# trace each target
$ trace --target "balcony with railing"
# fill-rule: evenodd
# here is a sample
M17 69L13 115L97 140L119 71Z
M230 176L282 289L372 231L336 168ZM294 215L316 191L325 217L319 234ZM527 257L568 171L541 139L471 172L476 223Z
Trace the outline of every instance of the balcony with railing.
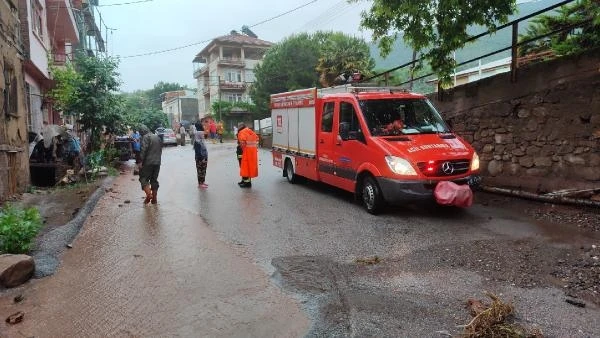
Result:
M194 70L193 75L194 78L198 78L202 76L203 74L207 73L208 69L208 65L205 65L202 67Z
M52 36L55 41L67 41L75 44L80 41L78 26L75 16L74 7L71 0L46 0L47 11L46 13L47 25L50 36Z
M244 67L245 65L245 60L240 58L230 57L222 57L218 59L218 65Z
M67 54L63 53L53 53L52 56L52 58L54 65L59 66L65 66L70 59L69 58Z
M245 82L236 82L224 81L220 81L219 86L221 90L237 90L242 91L246 89L247 85Z

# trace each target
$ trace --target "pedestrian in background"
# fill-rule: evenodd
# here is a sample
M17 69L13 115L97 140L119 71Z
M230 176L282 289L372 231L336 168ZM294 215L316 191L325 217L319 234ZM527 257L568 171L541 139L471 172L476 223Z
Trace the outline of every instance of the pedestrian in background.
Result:
M205 182L207 166L208 156L208 152L204 140L204 132L200 123L197 123L195 129L198 129L194 135L193 143L193 147L195 152L195 160L197 173L198 187L205 189L209 186Z
M186 142L186 132L185 128L183 124L180 124L180 126L179 130L181 146L185 146Z
M141 144L141 136L137 129L132 133L131 137L132 141L132 149L134 154L135 162L134 175L138 175L139 173L139 166L141 159L140 160Z
M216 131L217 133L217 137L219 141L219 143L223 143L223 138L224 128L223 123L224 122L220 121L219 122L217 125Z
M238 128L237 138L242 151L242 157L240 163L240 175L243 179L237 184L242 188L249 188L252 186L251 179L258 176L258 137L251 129L247 128L243 122L238 123L239 130Z
M197 130L195 126L197 123L197 122L195 123L190 125L189 130L189 134L191 142L194 142L195 136Z
M143 204L147 204L151 201L153 205L157 203L157 191L159 187L158 177L160 170L162 151L162 143L158 135L151 133L145 125L140 126L141 142L139 180L141 184L141 188L145 192L146 196Z
M214 144L217 142L217 126L213 119L211 120L209 124L209 129L211 142Z
M243 151L239 141L237 141L236 153L239 165L240 169L241 167L241 163Z

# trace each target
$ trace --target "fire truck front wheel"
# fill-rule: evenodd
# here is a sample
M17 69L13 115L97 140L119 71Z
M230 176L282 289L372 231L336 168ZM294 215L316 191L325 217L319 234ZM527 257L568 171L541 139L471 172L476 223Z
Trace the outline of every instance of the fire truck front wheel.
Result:
M380 213L383 208L384 204L384 200L380 189L377 183L373 177L369 176L365 176L363 180L361 191L361 196L362 202L367 212L372 214L376 214Z
M294 170L293 164L289 158L288 157L285 161L284 171L288 182L292 184L293 184L297 183L298 179L298 178Z

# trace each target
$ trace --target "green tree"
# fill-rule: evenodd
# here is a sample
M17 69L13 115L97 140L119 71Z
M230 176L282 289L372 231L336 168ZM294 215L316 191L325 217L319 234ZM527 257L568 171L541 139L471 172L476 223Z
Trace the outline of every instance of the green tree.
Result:
M262 62L255 69L255 75L256 79L251 88L251 96L257 107L258 111L263 112L269 112L270 94L297 89L318 86L318 74L315 68L319 57L318 46L309 34L304 33L289 37L271 47L266 54Z
M291 36L272 46L266 54L261 64L255 68L256 80L251 89L251 97L256 106L257 117L268 116L269 109L270 95L291 90L314 87L321 87L320 77L325 85L331 85L331 79L343 73L349 73L357 70L364 74L369 74L375 64L368 52L368 46L364 40L348 36L341 33L325 32L318 32L313 34L304 33Z
M328 87L336 84L336 79L342 74L347 77L352 75L356 71L360 71L365 77L369 75L375 64L374 60L370 56L370 51L369 47L364 40L354 37L349 37L342 33L332 33L325 36L321 44L320 55L316 68L320 75L319 79L320 83L323 87Z
M176 83L172 83L160 81L154 85L152 89L146 90L144 92L147 98L154 109L158 110L162 110L162 104L161 106L162 99L161 94L166 93L164 92L183 90L188 88L187 86Z
M125 93L121 94L124 102L123 114L125 122L129 127L138 128L140 124L146 125L150 130L154 130L159 127L164 127L168 126L168 119L166 114L161 110L157 110L154 104L152 104L145 91L139 90L133 93Z
M377 41L383 58L388 55L394 42L402 31L404 41L412 48L422 55L439 77L442 84L450 84L455 62L452 56L452 52L465 46L468 39L467 27L474 25L486 26L493 30L497 23L504 23L508 21L508 16L516 10L516 0L486 0L472 1L467 4L463 1L439 0L428 1L424 0L400 0L394 1L374 0L369 10L362 13L361 26L373 31L373 39ZM357 2L362 0L347 0L351 2Z
M561 7L557 10L556 15L542 15L534 18L527 29L527 33L520 36L520 41L524 41L539 37L545 34L561 30L559 32L523 45L519 48L519 54L524 55L551 50L558 55L565 55L577 53L600 46L600 2L596 0L579 0L572 4ZM589 22L576 29L571 28L585 22Z
M100 134L104 127L109 132L118 132L123 130L122 117L123 102L121 97L116 94L120 85L119 75L117 71L118 63L114 58L89 57L83 54L78 54L75 59L74 68L68 67L64 69L51 66L51 71L56 83L56 87L49 94L59 109L63 110L64 114L76 116L78 122L82 125L82 130L91 130L92 149L98 149L100 142Z

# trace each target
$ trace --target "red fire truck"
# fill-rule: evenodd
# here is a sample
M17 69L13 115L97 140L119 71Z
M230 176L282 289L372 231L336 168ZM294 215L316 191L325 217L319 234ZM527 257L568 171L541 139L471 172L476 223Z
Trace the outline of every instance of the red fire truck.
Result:
M406 202L433 198L434 189L439 182L448 181L464 186L477 183L479 179L479 157L469 144L451 131L440 115L425 96L390 87L355 87L347 85L322 89L312 88L271 95L273 134L272 152L274 165L283 169L283 175L291 183L295 183L300 177L326 183L353 193L361 201L368 212L377 214L385 204L400 204Z

